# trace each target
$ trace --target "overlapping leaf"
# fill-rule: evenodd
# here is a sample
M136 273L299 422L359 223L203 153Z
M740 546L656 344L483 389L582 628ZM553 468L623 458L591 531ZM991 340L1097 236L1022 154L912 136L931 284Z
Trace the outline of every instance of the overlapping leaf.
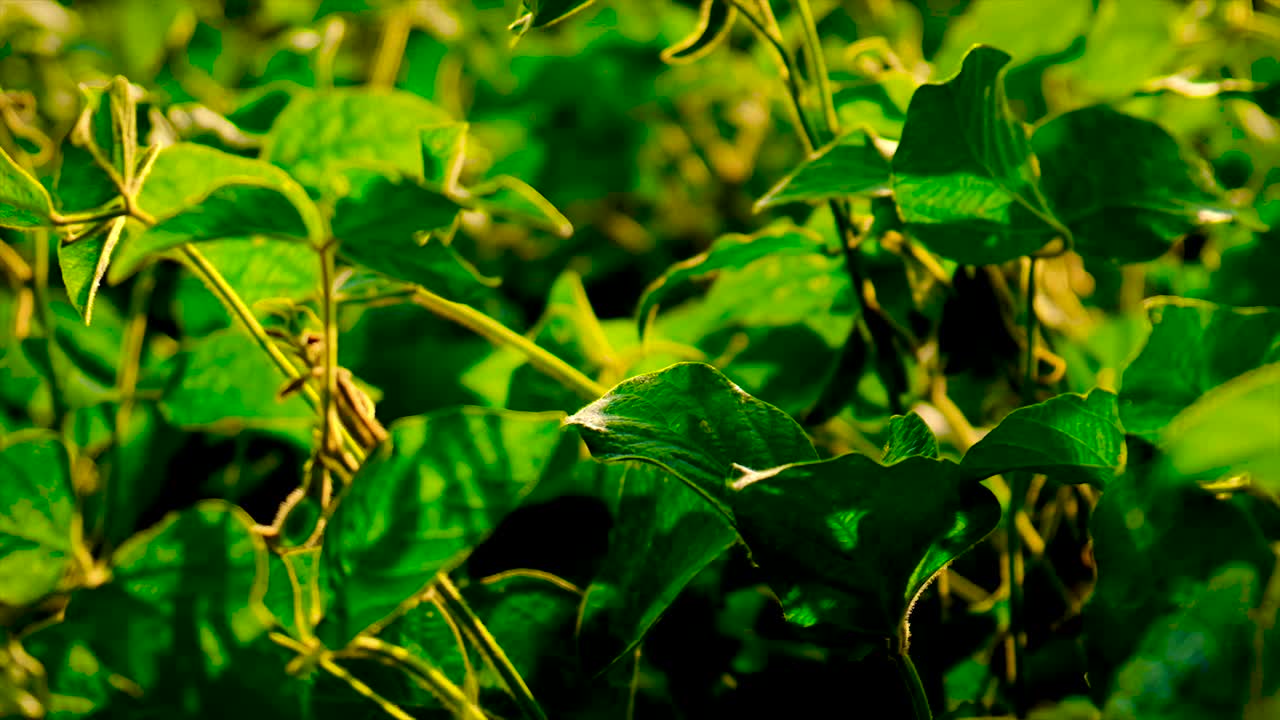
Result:
M912 456L922 456L936 459L940 456L937 440L932 431L922 418L915 412L902 416L895 416L890 419L889 430L889 439L884 450L882 464L889 465Z
M877 145L875 137L869 129L859 129L847 133L826 146L817 150L799 166L781 179L763 196L758 199L754 206L757 211L775 205L789 202L823 200L835 197L858 195L886 195L890 188L890 164Z
M0 227L26 229L50 225L50 218L53 208L51 198L43 186L15 163L6 152L0 149Z
M8 444L0 450L0 473L5 479L0 488L0 603L20 607L34 603L56 589L73 558L72 525L76 507L66 449L53 436L41 436Z

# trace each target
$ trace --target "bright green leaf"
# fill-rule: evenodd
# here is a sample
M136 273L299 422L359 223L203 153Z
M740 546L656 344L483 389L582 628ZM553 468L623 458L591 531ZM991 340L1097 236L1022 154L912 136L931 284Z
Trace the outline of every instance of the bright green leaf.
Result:
M560 431L561 413L516 413L508 411L466 408L401 420L390 429L390 439L363 464L328 525L323 560L337 596L330 617L339 625L335 633L345 640L383 618L431 582L437 573L453 570L532 489L549 472L577 452L574 436Z
M15 163L4 150L0 148L0 227L22 229L27 229L49 225L53 207L51 198L45 188L29 174Z
M1150 260L1166 252L1175 239L1202 225L1230 220L1233 214L1214 204L1214 197L1196 185L1193 167L1184 157L1175 139L1157 124L1119 113L1105 106L1095 106L1061 115L1037 130L1031 144L1040 160L1044 191L1075 240L1074 249L1082 255L1124 262Z
M966 453L961 464L962 470L974 477L981 478L1014 470L1043 473L1060 482L1070 484L1090 484L1102 489L1123 470L1126 453L1116 394L1096 388L1087 395L1063 394L1041 403L1016 409Z
M7 444L0 452L0 475L5 479L0 485L2 496L0 515L0 603L20 607L34 603L56 589L73 557L72 525L75 512L75 503L66 449L55 438L45 436Z
M567 218L536 190L517 178L504 175L492 178L470 189L472 205L493 216L552 233L563 238L571 236L574 228Z
M1040 57L1053 55L1064 50L1086 30L1093 9L1091 0L1042 0L1033 4L1021 0L979 0L968 7L964 14L948 25L942 46L933 60L937 76L944 77L958 71L964 54L976 43L997 47L1011 56L1011 67L1015 67ZM1028 32L1027 28L1035 28L1035 32Z
M979 46L969 52L958 75L943 83L921 86L911 100L900 143L892 159L893 190L901 215L910 232L933 251L964 264L994 264L1034 253L1055 237L1069 235L1040 193L1038 172L1024 129L1010 113L1003 86L1004 70L1011 56L994 48Z
M752 397L711 366L699 363L679 363L659 372L638 376L619 384L601 398L564 421L579 427L594 457L601 461L639 460L663 467L688 483L729 518L729 482L745 472L770 469L789 463L817 459L817 454L802 428L781 410Z
M674 45L663 50L660 56L663 61L672 64L684 64L692 62L710 53L728 37L732 30L737 17L737 7L726 0L702 0L697 27L687 36Z
M162 219L177 215L224 185L251 184L276 189L290 200L313 233L317 233L320 226L318 212L302 187L281 169L261 160L243 157L194 143L178 143L160 150L138 197L138 206L154 217Z
M465 158L468 123L449 123L422 128L420 132L423 161L423 178L430 186L438 187L448 194L458 189L458 180Z
M108 269L112 254L125 228L126 219L121 217L104 224L98 231L71 244L61 243L58 249L59 265L69 298L76 309L84 318L86 324L90 324L98 290Z
M939 446L932 430L918 414L913 412L903 416L895 416L890 419L889 430L889 439L884 449L882 464L891 465L908 457L921 456L937 459L939 455Z
M888 194L890 186L890 164L877 145L875 136L869 130L859 129L846 134L824 147L817 150L798 167L785 176L754 204L754 208L758 211L771 206L788 202L825 200L830 198L863 194L876 195Z
M1176 416L1210 390L1237 376L1265 364L1280 361L1280 313L1259 308L1238 309L1178 298L1154 298L1146 304L1152 327L1146 345L1123 373L1119 397L1121 419L1126 432L1154 441Z

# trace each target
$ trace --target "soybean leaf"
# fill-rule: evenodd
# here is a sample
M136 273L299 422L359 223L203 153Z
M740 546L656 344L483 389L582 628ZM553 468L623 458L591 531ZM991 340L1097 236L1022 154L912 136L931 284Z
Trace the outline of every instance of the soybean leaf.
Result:
M794 464L744 476L735 486L737 492L731 499L739 533L782 603L788 620L805 627L821 623L878 637L898 638L907 610L924 586L949 562L988 535L1000 522L1000 506L990 491L966 477L953 462L912 455L886 467L865 455L850 454L824 461Z
M423 180L431 186L440 188L447 193L457 190L459 177L465 156L469 124L465 123L449 123L422 128L420 132L423 161Z
M560 430L561 413L526 413L474 408L462 408L401 420L390 429L390 438L363 464L328 526L323 562L335 592L331 633L343 642L383 618L431 582L437 573L455 569L543 477L576 454L576 439Z
M1167 455L1171 470L1182 478L1214 479L1226 471L1248 472L1255 482L1272 492L1280 490L1280 364L1273 363L1241 375L1211 390L1173 418L1161 434L1161 446Z
M1148 300L1147 311L1153 328L1146 344L1124 372L1119 395L1120 415L1126 432L1154 442L1176 415L1197 401L1202 395L1232 378L1265 364L1280 361L1280 313L1259 308L1241 309L1219 306L1199 301L1165 297Z
M662 51L660 56L663 61L672 64L684 64L693 62L711 52L729 36L737 17L737 7L724 0L702 0L699 11L698 25L688 36Z
M15 163L4 150L0 149L0 228L28 229L49 225L53 208L51 199L44 187L29 174Z
M219 186L183 210L162 220L142 234L129 239L116 256L111 272L113 282L127 277L149 258L184 244L227 238L262 236L287 240L305 241L309 235L308 224L290 199L275 188L264 184L237 182Z
M912 412L902 416L895 416L890 419L889 430L889 438L884 449L882 464L889 465L911 456L922 456L937 459L939 455L939 448L936 438L928 425L917 413Z
M50 302L50 315L53 322L53 346L43 338L27 337L22 342L23 353L42 377L43 383L33 400L42 403L51 403L51 377L59 378L62 398L69 409L88 408L117 397L116 379L118 374L115 362L124 332L124 322L113 306L105 305L99 309L97 321L93 326L86 326L72 306L65 302Z
M75 144L70 136L61 144L59 165L54 181L53 201L59 210L66 212L86 211L103 206L119 196L119 189L106 172L98 165L90 151Z
M993 48L978 45L966 55L961 72L944 83L921 86L911 100L901 140L892 160L894 197L910 232L936 253L965 264L989 264L1003 262L1038 251L1055 236L1069 237L1069 232L1053 215L1039 188L1039 178L1025 132L1009 110L1003 86L1004 70L1011 56Z
M580 593L538 577L513 575L469 587L465 597L490 631L520 674L530 683L536 695L540 680L545 684L549 679L552 687L563 687L564 678L571 678L580 672L572 641L581 601ZM487 671L487 684L495 686L497 678Z
M1075 92L1082 97L1107 98L1122 97L1137 90L1150 80L1171 70L1178 53L1177 46L1179 19L1183 6L1170 0L1101 0L1085 37L1083 55L1063 68Z
M730 518L728 481L745 471L763 470L794 462L817 459L816 452L800 425L782 411L749 395L713 367L700 363L678 363L658 372L634 377L616 386L603 397L566 419L565 423L579 427L594 457L602 461L637 460L658 465L679 477Z
M309 628L316 624L316 618L322 617L332 601L330 590L320 577L321 551L318 547L308 548L293 548L277 553L271 553L269 561L269 581L263 602L280 625L296 638L301 638L295 602Z
M962 471L979 478L1016 470L1043 473L1060 482L1070 484L1090 484L1102 489L1123 470L1126 453L1116 394L1095 388L1087 395L1071 393L1060 395L1041 403L1016 409L966 453L961 464Z
M624 467L620 483L620 503L607 554L583 601L578 643L586 667L594 672L628 655L692 579L737 540L736 531L693 490L671 474L653 466L635 464Z
M90 324L99 287L108 269L112 254L125 229L126 219L121 217L103 224L93 233L72 243L60 243L58 249L59 265L68 296L74 307L83 317L86 324Z
M326 194L333 190L334 172L349 167L372 167L385 168L419 180L423 179L421 127L447 124L453 120L445 110L420 97L404 91L344 88L297 95L277 118L262 150L262 158L282 167L307 188Z
M552 233L563 238L571 236L574 228L567 218L536 190L517 178L504 175L492 178L470 188L471 204L493 216Z
M1124 262L1150 260L1166 252L1173 240L1204 224L1230 220L1233 214L1216 206L1214 197L1195 183L1193 167L1184 157L1175 139L1156 123L1122 114L1106 106L1094 106L1061 115L1038 129L1030 142L1041 163L1044 190L1060 219L1068 226L1075 241L1074 249L1082 255Z
M313 414L303 399L296 393L282 400L276 396L286 379L247 335L237 329L220 331L191 343L171 361L170 379L161 406L168 421L179 427L204 429L215 432L233 433L248 429L262 431L293 441L303 448L310 448Z
M314 234L320 226L318 212L303 188L284 171L264 161L231 154L203 145L192 143L178 143L162 149L157 156L139 194L138 205L154 217L163 219L177 214L212 193L220 186L239 183L252 183L277 190L289 199Z
M0 603L20 607L32 604L56 589L73 557L72 525L76 507L66 449L53 436L41 436L9 444L0 451L0 473L5 479L0 485L0 583Z
M979 43L1000 48L1011 56L1011 68L1019 66L1037 58L1055 54L1064 50L1087 29L1094 8L1090 0L1048 0L1031 4L1016 0L979 0L968 7L964 14L949 23L941 48L932 60L937 76L947 76L957 71L964 55L975 44ZM1026 32L1026 27L1037 27L1037 32Z
M315 250L305 243L272 241L262 237L230 238L202 243L200 253L218 272L250 308L257 309L260 317L264 315L262 304L273 299L300 302L316 296L320 283L320 264ZM182 276L175 299L175 311L183 323L184 333L189 336L197 336L230 326L232 321L226 310L195 273ZM186 256L179 256L179 262L189 266L191 262Z
M848 133L816 151L798 167L786 175L754 204L755 211L786 202L824 200L829 198L862 194L875 195L888 194L890 187L890 164L877 146L875 137L869 129L858 129Z
M644 335L653 312L663 299L686 283L718 271L743 268L757 260L795 254L821 253L824 248L821 238L798 228L783 226L751 235L731 234L720 237L708 251L672 266L661 276L647 287L638 305L636 312L640 336Z

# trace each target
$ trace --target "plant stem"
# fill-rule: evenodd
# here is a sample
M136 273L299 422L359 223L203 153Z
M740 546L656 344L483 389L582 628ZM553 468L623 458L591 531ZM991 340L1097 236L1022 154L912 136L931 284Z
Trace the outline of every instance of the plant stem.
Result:
M1025 607L1021 577L1022 547L1017 521L1022 512L1031 477L1025 472L1015 472L1010 475L1011 490L1006 519L1006 536L1010 593L1010 632L1013 643L1013 692L1016 717L1024 717L1029 707L1025 677L1024 643ZM1035 367L1035 341L1037 330L1037 321L1034 305L1036 290L1035 278L1036 260L1033 256L1028 263L1024 321L1025 333L1025 376L1021 392L1023 405L1030 404L1034 399Z
M809 65L817 84L828 131L834 136L839 135L839 118L834 104L833 93L815 20L808 0L793 0L793 4L800 17L805 37L805 48Z
M321 452L340 454L341 449L335 441L337 428L342 423L336 423L335 403L337 390L338 340L334 295L335 255L335 243L328 243L318 249L321 273L321 321L323 326L322 353L322 378L320 398L321 432Z
M486 720L485 714L465 696L461 689L436 668L400 647L371 636L361 635L352 642L355 648L373 655L385 663L402 668L416 681L430 691L453 716L465 720Z
M913 711L913 720L932 720L932 715L926 692L913 663L908 655L904 652L894 653L894 662L900 676L911 700Z
M556 380L586 400L594 401L609 390L563 360L487 315L464 304L452 302L422 288L417 288L412 296L413 301L439 316L469 329L494 343L509 346L523 354L533 367Z
M534 720L547 720L545 715L524 680L495 639L467 603L459 591L445 573L437 575L436 586L446 608L494 667L525 716Z
M382 696L365 683L352 675L349 671L334 662L331 658L325 657L319 661L319 666L332 675L347 682L355 691L371 700L376 704L386 713L397 720L414 720L414 718L402 709Z

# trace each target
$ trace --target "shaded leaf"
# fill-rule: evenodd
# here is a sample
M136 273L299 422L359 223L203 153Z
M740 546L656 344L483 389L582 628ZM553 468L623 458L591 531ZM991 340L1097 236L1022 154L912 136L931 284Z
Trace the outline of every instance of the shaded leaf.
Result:
M663 50L660 56L663 61L672 64L683 64L693 62L710 53L730 35L737 17L737 8L724 0L702 0L700 7L697 27L687 36L674 45Z
M42 436L7 444L0 451L0 475L5 479L0 485L0 556L0 603L20 607L32 604L56 589L73 557L72 525L75 512L75 501L66 449L53 436Z
M911 456L921 456L936 459L940 456L937 440L927 423L914 411L904 416L895 416L890 419L889 428L889 438L884 449L883 464L890 465Z
M577 453L574 437L560 431L560 413L536 414L474 408L463 408L398 421L390 430L390 439L364 463L328 526L323 561L334 587L333 632L343 642L384 617L431 582L437 573L454 569L531 490L550 471Z
M799 166L781 179L752 206L757 212L771 206L788 202L825 200L829 198L864 194L882 195L890 192L890 164L876 144L876 138L869 130L859 129L848 133L816 151Z
M1124 469L1126 450L1116 394L1095 388L1087 395L1070 393L1057 396L1041 403L1015 409L966 453L960 465L963 471L979 479L1015 470L1047 474L1050 479L1067 484L1088 483L1102 489Z
M1074 250L1086 256L1125 262L1150 260L1166 252L1175 239L1202 225L1230 220L1233 214L1215 204L1215 198L1196 185L1193 167L1184 157L1175 139L1157 124L1120 113L1105 106L1096 106L1060 115L1037 130L1030 143L1040 161L1043 178L1042 186L1060 219L1068 226L1074 239Z
M98 231L73 243L61 243L58 248L58 259L62 277L70 300L75 308L84 318L85 324L90 324L98 290L108 269L112 254L126 226L126 219L121 217L104 224Z
M1011 114L1003 88L1004 70L1011 56L993 48L978 45L967 54L960 74L943 83L921 86L911 100L901 140L892 160L894 197L910 232L933 251L961 263L978 265L1003 262L1038 251L1054 237L1070 235L1052 213L1040 190L1035 162L1023 128Z
M0 227L22 229L27 229L49 225L53 207L51 198L45 188L29 174L15 163L4 150L0 148Z
M465 123L449 123L422 128L420 132L423 161L423 180L430 185L441 188L447 193L457 190L459 177L465 156L469 124Z
M1280 361L1280 313L1257 308L1243 309L1224 307L1198 301L1164 297L1148 300L1147 310L1152 326L1150 336L1140 352L1123 372L1119 397L1121 418L1126 432L1153 442L1176 415L1194 403L1208 391L1235 377L1264 364Z

